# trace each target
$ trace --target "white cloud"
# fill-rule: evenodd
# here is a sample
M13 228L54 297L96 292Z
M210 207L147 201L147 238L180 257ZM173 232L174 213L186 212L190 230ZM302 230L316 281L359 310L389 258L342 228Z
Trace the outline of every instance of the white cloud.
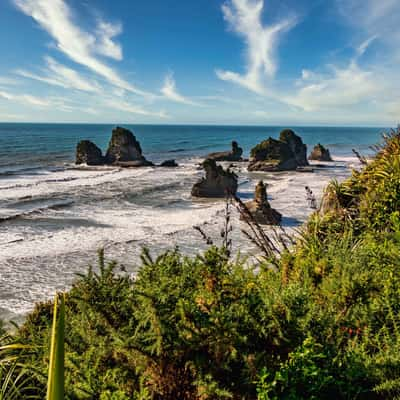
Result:
M351 26L361 30L370 37L373 36L379 37L380 41L393 47L398 50L398 42L400 39L400 27L399 23L400 17L400 6L398 0L336 0L341 13Z
M241 105L242 101L239 99L235 99L226 95L203 95L201 96L196 96L195 98L200 100L205 101L208 103L213 102L231 104Z
M104 101L104 105L120 111L126 112L130 114L136 114L145 116L149 116L161 118L167 118L167 114L163 111L157 112L149 111L141 107L122 100L114 99L108 99Z
M86 78L81 76L78 72L59 63L50 57L46 57L47 68L45 77L43 76L23 70L17 70L14 72L23 77L47 83L48 84L70 89L75 89L87 92L101 93L101 86L96 82L92 82Z
M0 85L9 86L19 85L20 83L19 81L13 78L9 77L0 77Z
M44 98L39 97L29 94L12 93L8 91L0 91L0 98L4 99L11 102L22 105L37 108L43 108L50 109L53 111L65 112L70 113L78 111L85 114L98 114L98 112L92 108L88 107L84 104L74 102L66 98L53 96Z
M356 49L356 53L357 57L362 57L360 56L364 55L368 48L378 37L378 35L373 35L361 43Z
M257 117L262 118L267 118L271 117L271 114L269 112L262 110L255 110L257 111L253 111L252 114Z
M266 94L266 89L264 83L265 79L274 77L277 68L277 64L275 58L275 51L281 34L286 31L292 28L296 23L295 18L287 18L273 25L268 26L264 26L262 20L262 16L264 5L264 0L228 0L222 7L224 18L228 23L232 30L245 40L246 48L246 73L242 75L236 72L220 70L216 71L217 75L221 80L230 81L242 86L258 94Z
M96 49L97 53L114 59L119 61L123 59L122 50L121 46L113 41L112 39L122 33L122 24L117 24L113 25L113 24L100 20L98 26L96 30L97 36L97 40Z
M51 104L50 103L47 99L43 99L29 94L15 94L8 92L4 91L0 91L0 98L6 99L7 100L25 104L42 107L47 107Z
M175 102L176 102L189 105L198 105L200 104L196 103L185 97L179 93L178 92L176 87L176 83L172 73L170 73L165 77L164 84L161 90L161 92L165 98L166 98Z
M95 33L86 32L74 23L70 9L64 0L13 0L18 8L27 15L32 17L56 42L56 47L73 61L86 67L107 80L113 85L128 91L145 96L149 96L150 94L137 88L119 76L117 72L95 56L97 54L105 55L116 59L122 59L122 52L119 46L111 40L121 29L120 25L113 26L110 24L103 22L99 24Z
M0 121L4 122L8 121L17 122L23 121L25 118L25 116L21 114L20 114L3 113L0 109Z
M353 61L345 68L339 68L334 66L330 66L330 72L325 74L317 74L311 71L302 71L303 79L296 82L303 82L298 91L286 96L280 98L288 104L295 106L309 112L320 110L329 110L333 108L342 108L361 103L370 101L383 91L385 85L381 81L376 79L374 72L362 69Z
M386 110L389 115L397 119L397 123L399 123L400 121L398 120L400 113L400 100L392 100L394 101L390 101L386 104L385 105Z

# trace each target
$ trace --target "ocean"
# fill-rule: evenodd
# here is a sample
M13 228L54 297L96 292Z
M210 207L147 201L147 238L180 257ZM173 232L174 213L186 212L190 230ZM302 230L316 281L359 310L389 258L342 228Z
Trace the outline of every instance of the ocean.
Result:
M0 318L19 320L32 309L35 302L51 298L56 291L68 289L76 277L76 273L83 273L90 264L95 265L97 249L104 248L107 259L117 260L132 275L140 266L139 257L143 247L149 247L154 255L177 246L186 254L195 254L207 246L193 226L200 225L218 243L224 218L225 200L195 200L190 197L191 186L203 175L198 165L207 153L229 149L232 140L236 140L243 149L245 158L254 145L271 136L276 138L284 127L123 125L134 132L147 159L157 163L167 159L175 159L179 164L179 168L156 168L122 169L114 167L95 167L77 168L74 164L75 146L79 140L90 139L105 151L114 125L60 124L5 124L0 124ZM292 127L310 149L319 142L329 148L334 159L326 168L316 168L314 173L283 172L277 173L247 173L245 163L235 163L239 179L239 195L243 200L252 199L255 183L262 178L268 183L268 196L272 206L283 214L283 226L290 231L302 224L312 211L306 199L305 186L309 186L319 200L325 186L333 178L341 180L348 176L353 168L359 168L359 162L352 152L353 148L365 156L371 153L370 146L378 143L383 129L355 127ZM233 249L240 249L242 254L252 254L255 250L240 230L244 227L233 210Z

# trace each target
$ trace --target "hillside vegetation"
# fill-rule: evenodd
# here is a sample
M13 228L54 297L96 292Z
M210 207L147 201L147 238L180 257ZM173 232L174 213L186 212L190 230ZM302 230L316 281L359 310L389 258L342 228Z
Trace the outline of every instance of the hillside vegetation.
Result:
M76 283L66 296L65 335L65 390L67 399L125 400L130 399L261 399L400 399L400 132L392 132L376 150L375 158L343 183L331 182L327 188L320 210L312 215L301 231L295 244L278 255L265 257L260 264L250 268L243 258L230 256L226 246L212 246L203 254L187 258L175 249L154 259L148 250L143 252L142 265L135 280L120 272L118 264L104 262L104 254L100 253L98 267L77 278ZM0 362L0 388L7 374L15 379L23 372L27 385L19 385L20 398L43 398L46 385L53 306L50 302L39 304L12 338L4 339L29 346L15 351L20 362L9 374L10 362Z

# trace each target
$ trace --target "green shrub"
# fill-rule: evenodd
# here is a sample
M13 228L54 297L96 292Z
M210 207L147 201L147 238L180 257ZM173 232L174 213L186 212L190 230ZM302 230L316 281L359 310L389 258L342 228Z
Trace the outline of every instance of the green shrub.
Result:
M98 265L79 277L65 298L65 399L140 400L161 399L311 399L400 399L400 132L386 138L375 159L343 183L332 182L327 191L322 209L311 217L301 232L295 246L284 251L281 256L251 267L245 259L229 257L227 248L211 247L201 255L186 258L176 248L154 259L144 250L138 276L132 280L114 263L106 263L101 251ZM29 394L43 397L46 382L53 304L49 302L37 305L12 340L31 346L32 351L24 355L24 362L35 375L31 375ZM0 375L0 387L4 380Z

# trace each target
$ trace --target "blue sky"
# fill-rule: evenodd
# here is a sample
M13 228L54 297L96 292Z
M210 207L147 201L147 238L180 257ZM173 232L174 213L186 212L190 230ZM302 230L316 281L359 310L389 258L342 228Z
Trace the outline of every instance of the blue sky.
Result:
M0 121L35 122L142 123L173 124L175 123L291 125L396 125L400 120L399 78L400 52L400 2L395 0L151 0L0 0Z

